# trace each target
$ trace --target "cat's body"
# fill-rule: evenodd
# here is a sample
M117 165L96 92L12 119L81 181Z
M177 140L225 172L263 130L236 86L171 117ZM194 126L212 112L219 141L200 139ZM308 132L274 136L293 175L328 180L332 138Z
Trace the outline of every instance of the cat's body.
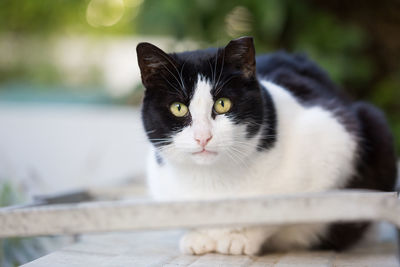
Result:
M279 53L257 57L256 65L252 38L243 38L232 41L223 49L198 51L167 55L150 44L138 45L139 62L146 91L143 108L143 122L154 149L149 157L148 174L149 188L154 198L161 200L203 199L325 191L341 188L364 188L388 191L393 189L396 173L396 165L391 136L383 116L378 110L367 104L351 101L338 90L322 71L304 57ZM234 229L204 229L191 232L182 239L181 248L184 252L198 254L213 252L233 254L254 254L260 252L262 245L269 249L312 248L316 247L342 249L355 243L366 229L367 223L358 224L304 225ZM188 110L179 108L179 114L172 115L177 102ZM224 113L216 112L222 108Z

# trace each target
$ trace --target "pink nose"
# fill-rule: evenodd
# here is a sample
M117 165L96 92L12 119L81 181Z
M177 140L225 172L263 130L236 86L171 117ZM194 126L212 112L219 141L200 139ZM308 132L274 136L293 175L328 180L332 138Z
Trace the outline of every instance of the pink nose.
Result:
M206 133L208 134L196 135L195 138L196 141L200 146L205 147L207 144L212 138L212 137L211 133Z

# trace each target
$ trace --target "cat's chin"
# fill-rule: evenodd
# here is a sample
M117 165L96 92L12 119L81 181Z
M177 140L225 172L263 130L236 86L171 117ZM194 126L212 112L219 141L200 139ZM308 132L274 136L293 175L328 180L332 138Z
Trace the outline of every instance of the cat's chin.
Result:
M219 154L217 152L204 150L202 151L196 152L191 154L191 157L194 162L199 165L211 165L215 163L217 158L219 157Z
M198 156L202 156L217 155L218 153L216 152L204 149L202 150L197 152L193 152L192 155Z

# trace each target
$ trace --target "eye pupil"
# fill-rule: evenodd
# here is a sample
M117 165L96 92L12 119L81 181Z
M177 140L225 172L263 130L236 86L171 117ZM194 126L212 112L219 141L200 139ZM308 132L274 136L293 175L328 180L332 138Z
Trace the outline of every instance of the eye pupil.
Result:
M179 117L184 117L188 112L188 108L185 104L177 102L175 102L170 105L170 111L174 116Z
M218 114L222 114L226 113L231 109L232 103L230 100L231 99L226 98L222 97L224 98L219 98L215 103L214 105L214 109Z

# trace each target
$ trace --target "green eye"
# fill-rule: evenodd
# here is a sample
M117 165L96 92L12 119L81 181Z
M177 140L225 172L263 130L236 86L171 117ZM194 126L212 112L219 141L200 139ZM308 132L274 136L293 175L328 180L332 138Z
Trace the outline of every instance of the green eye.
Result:
M219 98L216 102L215 100L214 107L215 111L219 114L223 114L227 112L231 109L232 103L228 98Z
M188 109L186 105L182 103L178 102L175 102L171 104L170 109L171 113L175 116L177 117L181 117L185 116L188 112Z

